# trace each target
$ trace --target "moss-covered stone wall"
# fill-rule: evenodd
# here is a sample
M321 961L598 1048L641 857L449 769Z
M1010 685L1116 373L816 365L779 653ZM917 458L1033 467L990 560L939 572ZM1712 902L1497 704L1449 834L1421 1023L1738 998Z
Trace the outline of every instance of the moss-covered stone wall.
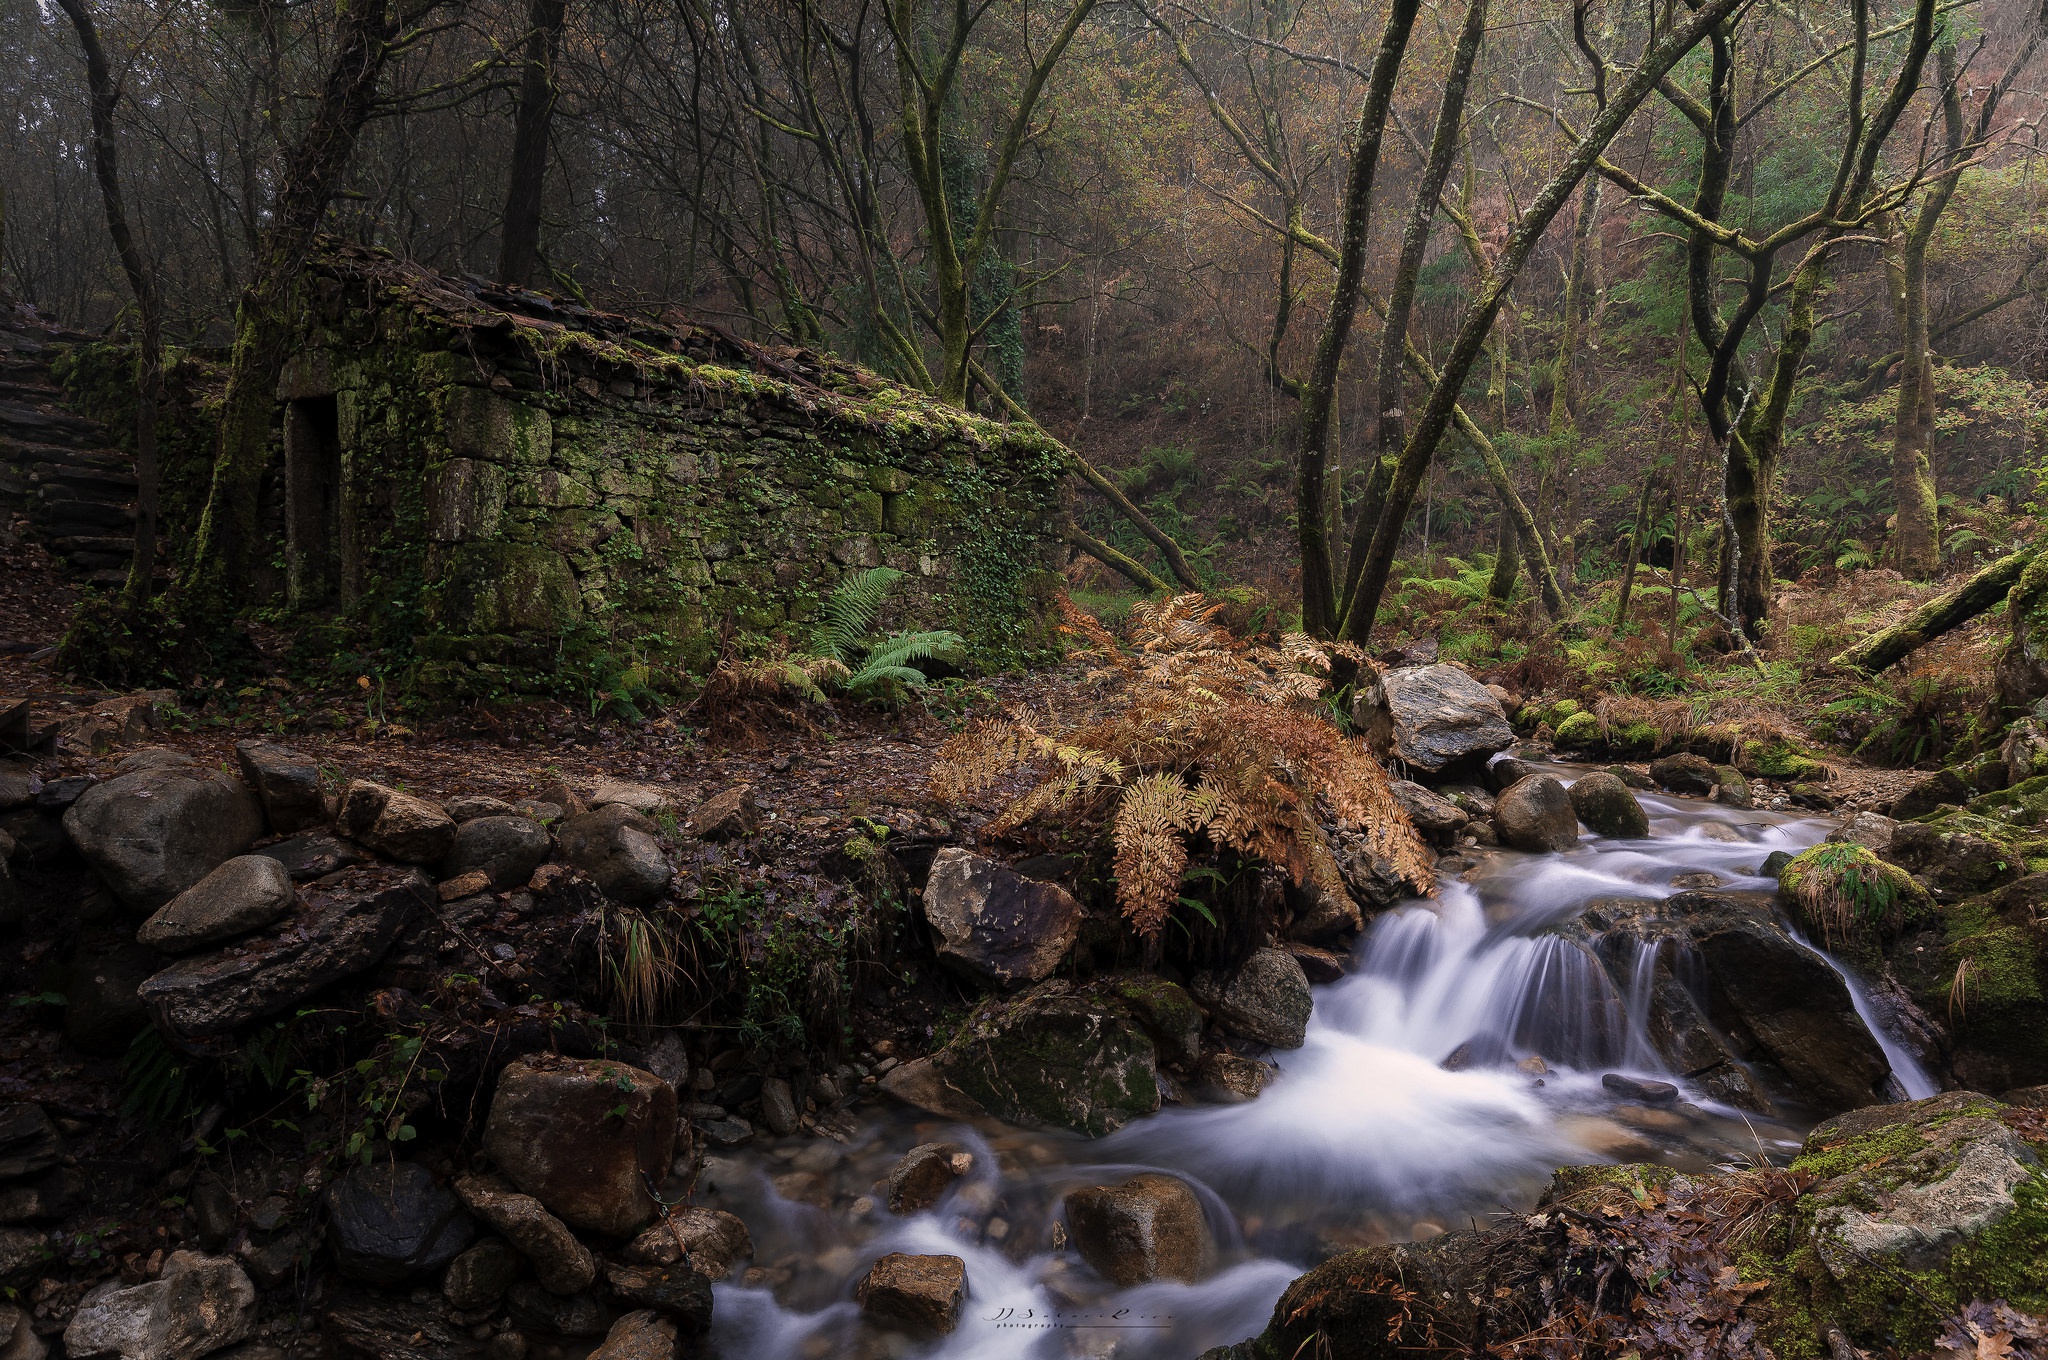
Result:
M330 617L367 629L375 646L412 649L438 682L466 692L530 690L567 651L593 643L702 667L725 630L797 633L844 572L883 564L905 572L887 621L953 628L970 638L984 664L1014 660L1044 640L1041 604L1060 551L1055 526L1062 453L1041 434L964 415L842 364L798 351L756 349L704 328L657 329L521 295L482 293L363 252L322 259L308 278L306 319L281 380L290 607L303 618Z

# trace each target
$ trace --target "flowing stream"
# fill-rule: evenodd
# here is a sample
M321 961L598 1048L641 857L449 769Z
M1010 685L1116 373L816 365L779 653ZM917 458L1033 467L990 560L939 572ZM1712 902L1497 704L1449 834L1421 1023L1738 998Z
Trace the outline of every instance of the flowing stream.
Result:
M1426 1237L1529 1207L1556 1166L1612 1160L1654 1161L1682 1169L1790 1155L1804 1129L1725 1106L1666 1070L1645 1030L1658 953L1642 947L1614 981L1570 930L1586 903L1600 897L1664 898L1717 879L1720 891L1770 891L1761 861L1820 841L1831 822L1643 793L1652 834L1629 842L1588 837L1560 856L1489 851L1433 901L1409 904L1378 917L1356 947L1348 976L1318 989L1304 1047L1275 1055L1279 1074L1255 1102L1171 1107L1100 1140L1017 1130L977 1130L870 1102L863 1136L849 1147L818 1139L750 1149L707 1168L704 1202L741 1214L756 1240L755 1271L716 1287L713 1352L724 1360L814 1360L844 1356L961 1360L1031 1360L1054 1356L1185 1357L1260 1332L1280 1291L1309 1265L1338 1249ZM1061 1245L1060 1196L1081 1185L1116 1183L1142 1170L1168 1170L1198 1187L1218 1246L1216 1271L1198 1283L1115 1289ZM965 1260L969 1292L958 1330L936 1343L876 1332L861 1325L851 1288L875 1259L888 1252L953 1255ZM932 1210L900 1219L881 1207L876 1184L913 1144L944 1139L969 1149L974 1167ZM1907 1096L1938 1089L1903 1044L1877 1026L1864 986L1842 972ZM1680 1085L1677 1105L1650 1109L1606 1090L1601 1076L1616 1072Z

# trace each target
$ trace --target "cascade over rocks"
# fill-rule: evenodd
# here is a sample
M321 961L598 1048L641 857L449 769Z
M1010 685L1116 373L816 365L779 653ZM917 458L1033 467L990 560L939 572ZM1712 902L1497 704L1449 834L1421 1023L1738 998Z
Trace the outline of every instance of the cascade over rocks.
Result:
M1050 975L1073 946L1084 916L1080 904L1062 887L1023 876L1001 864L957 847L946 847L934 857L923 895L923 914L937 936L938 953L943 961L982 981L1003 984L1038 982Z
M1442 776L1458 768L1478 768L1490 756L1511 746L1515 737L1499 699L1463 670L1448 663L1404 668L1386 672L1359 698L1356 717L1375 753L1428 776Z
M657 1211L645 1181L659 1182L667 1172L677 1130L677 1103L674 1090L651 1073L616 1062L540 1055L512 1063L500 1076L483 1133L483 1150L512 1183L572 1227L616 1238L632 1238Z
M63 815L64 833L106 884L129 906L149 911L161 907L229 858L243 852L264 830L263 813L256 797L230 774L191 766L160 766L123 774L87 789Z

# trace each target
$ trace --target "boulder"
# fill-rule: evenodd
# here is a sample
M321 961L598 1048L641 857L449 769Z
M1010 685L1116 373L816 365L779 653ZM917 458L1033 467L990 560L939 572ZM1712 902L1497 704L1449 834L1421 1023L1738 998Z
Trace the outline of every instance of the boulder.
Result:
M667 1173L678 1126L675 1091L651 1073L615 1062L540 1055L514 1062L501 1073L483 1133L483 1150L521 1191L531 1196L572 1227L616 1238L630 1238L653 1217L657 1207L646 1189L649 1178L657 1184Z
M363 780L354 780L342 791L336 822L345 833L365 847L386 858L409 864L438 864L448 855L456 834L456 824L442 808L430 801Z
M1493 758L1486 766L1482 774L1485 784L1497 795L1524 778L1541 773L1540 769L1532 762L1513 755L1504 755Z
M348 1277L368 1284L397 1285L444 1270L475 1238L475 1227L456 1197L436 1182L432 1174L417 1163L380 1160L354 1167L330 1188L328 1235L336 1265Z
M1678 1087L1668 1082L1635 1078L1619 1073L1608 1072L1602 1076L1602 1085L1605 1090L1622 1099L1654 1106L1666 1106L1675 1103L1679 1094Z
M1650 762L1649 776L1661 787L1678 794L1704 797L1712 794L1718 782L1713 763L1700 756L1685 751Z
M1945 805L1962 806L1970 802L1977 794L1953 769L1944 769L1928 775L1914 782L1893 804L1890 814L1897 820L1906 821L1929 815Z
M446 1320L444 1303L352 1295L317 1314L322 1360L437 1360L477 1354L464 1328L459 1330ZM507 1355L524 1357L523 1349Z
M1449 845L1471 820L1471 815L1456 803L1412 781L1398 780L1391 782L1393 796L1419 831L1427 838L1440 845Z
M43 786L42 781L32 768L8 761L0 763L0 813L9 812L33 805Z
M763 1081L761 1096L762 1121L775 1136L785 1137L795 1132L801 1121L794 1094L788 1082L782 1078L772 1077Z
M949 1334L956 1328L965 1296L966 1277L964 1260L954 1256L892 1253L877 1260L856 1286L855 1297L868 1317L884 1324L927 1334Z
M1302 1046L1313 1004L1309 983L1299 961L1287 950L1269 947L1254 951L1225 984L1197 988L1198 997L1208 991L1214 998L1214 1007L1225 1026L1239 1037L1274 1048L1293 1049Z
M533 1267L537 1281L550 1292L568 1296L586 1290L596 1278L596 1261L563 1222L548 1212L538 1199L515 1191L510 1185L491 1177L468 1175L457 1177L453 1187L457 1196L473 1215L504 1236Z
M114 892L131 907L152 911L193 885L222 862L243 852L264 830L263 812L256 796L231 775L194 766L166 766L121 775L89 788L63 815L63 827L73 845Z
M972 1158L960 1145L951 1143L926 1143L913 1148L893 1166L887 1178L887 1204L891 1212L898 1214L918 1213L931 1208L971 1168Z
M2020 878L2025 862L2012 847L1998 839L1960 828L1949 829L1950 818L1934 824L1898 823L1882 856L1888 861L1925 881L1928 886L1950 895L1967 896L1984 892ZM1983 826L1983 830L1998 830L1995 824Z
M713 1281L725 1279L739 1262L752 1258L754 1249L746 1223L732 1213L698 1206L678 1206L638 1236L621 1251L627 1261L644 1265L676 1265L687 1255L691 1266Z
M1117 1286L1127 1288L1165 1278L1193 1283L1207 1273L1213 1263L1214 1247L1201 1202L1187 1183L1172 1175L1145 1173L1115 1186L1090 1186L1069 1192L1062 1201L1069 1234L1084 1261Z
M49 1234L41 1230L21 1227L0 1227L0 1285L10 1288L29 1284L42 1277L52 1253L52 1243Z
M588 808L594 809L610 806L623 806L651 819L674 808L671 793L653 785L606 777L601 779L586 800Z
M1612 839L1639 839L1649 835L1649 822L1647 814L1633 793L1621 779L1608 772L1598 772L1579 777L1568 789L1569 804L1577 818L1598 835Z
M503 799L481 795L462 795L447 800L443 805L446 812L459 826L468 821L484 817L516 815L517 810L513 804Z
M1881 857L1886 856L1899 825L1893 818L1867 811L1857 813L1827 836L1825 840L1835 843L1851 843L1860 845Z
M441 1287L443 1296L454 1309L467 1312L491 1308L501 1300L518 1276L521 1264L520 1256L507 1242L494 1238L488 1238L474 1244L455 1257L444 1275Z
M174 1041L190 1048L224 1037L246 1022L290 1008L331 983L369 968L383 956L414 911L431 903L427 886L416 871L385 866L353 869L303 890L300 906L272 932L236 942L221 951L182 960L148 978L137 991L155 1022Z
M1713 794L1715 800L1731 807L1746 809L1754 807L1754 797L1747 779L1734 765L1714 765L1716 784Z
M992 860L953 846L940 850L933 861L923 894L923 914L937 936L937 952L943 961L979 981L1011 985L1039 981L1052 974L1074 944L1084 914L1080 904L1061 886L1028 878Z
M546 829L530 819L509 815L490 815L462 821L457 826L451 847L439 870L444 879L457 878L478 870L486 874L492 887L501 890L525 884L551 853L553 842Z
M677 1322L685 1334L696 1337L708 1330L713 1310L711 1280L690 1266L653 1267L613 1264L607 1266L605 1273L610 1295L627 1307L653 1311Z
M743 838L754 834L760 829L761 811L750 789L743 785L722 791L698 805L691 817L691 824L697 835L706 840L719 841Z
M149 1024L150 1014L137 989L166 964L166 957L107 927L89 930L79 941L65 986L64 1030L67 1041L82 1052L114 1058L125 1054L138 1032Z
M283 836L325 824L328 819L319 768L312 760L285 747L260 741L238 742L234 750L245 782L257 793L272 831Z
M253 854L274 859L280 863L294 882L305 882L369 862L369 856L351 843L326 833L308 832L253 850Z
M1508 845L1528 852L1555 853L1573 848L1578 842L1578 819L1565 786L1553 776L1539 774L1524 778L1499 794L1494 821L1500 839Z
M1196 1069L1195 1078L1206 1097L1218 1103L1233 1104L1254 1100L1261 1094L1273 1075L1272 1069L1265 1064L1224 1050L1204 1058Z
M925 1108L957 1117L986 1113L1019 1125L1067 1128L1097 1136L1120 1127L1131 1118L1156 1111L1161 1101L1155 1044L1131 1009L1113 997L1078 991L1063 979L1052 979L1016 997L985 1002L928 1063L901 1065L884 1079L884 1088Z
M1456 767L1479 766L1489 756L1512 745L1513 733L1500 701L1463 670L1451 665L1431 665L1388 671L1360 698L1358 718L1375 753L1427 775L1439 775Z
M139 944L165 953L181 954L262 928L293 909L297 897L286 867L277 858L252 854L230 858L153 914L136 932Z
M257 1290L239 1265L231 1259L178 1250L166 1258L159 1278L123 1288L115 1278L87 1293L64 1331L65 1354L74 1359L118 1356L122 1360L195 1360L243 1339L254 1326Z
M626 1314L614 1323L600 1346L590 1353L589 1360L675 1360L679 1353L678 1327L674 1321L650 1310L645 1309Z
M556 835L564 858L587 873L607 897L628 905L647 905L659 899L668 889L672 871L656 840L654 825L640 814L620 804L570 816L558 825Z

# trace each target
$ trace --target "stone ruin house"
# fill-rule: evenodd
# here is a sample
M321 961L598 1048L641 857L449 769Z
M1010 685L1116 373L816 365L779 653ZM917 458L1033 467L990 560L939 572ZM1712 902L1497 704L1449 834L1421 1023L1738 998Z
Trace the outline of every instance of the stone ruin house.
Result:
M706 666L725 632L788 630L797 638L844 572L885 565L907 574L890 601L888 620L959 630L988 664L1015 658L1042 637L1043 601L1065 551L1058 530L1062 451L1040 432L968 416L850 365L808 351L752 345L708 326L654 324L428 271L368 249L335 245L308 265L300 320L278 391L280 439L264 489L270 568L251 590L287 607L286 622L316 646L410 650L432 682L457 694L532 691L574 654L596 648ZM206 468L179 466L167 457L165 521L173 540L196 519ZM68 416L74 447L91 447L103 502L132 498L133 481L103 455L106 438ZM95 557L78 563L112 573L127 522L118 509L100 509Z

